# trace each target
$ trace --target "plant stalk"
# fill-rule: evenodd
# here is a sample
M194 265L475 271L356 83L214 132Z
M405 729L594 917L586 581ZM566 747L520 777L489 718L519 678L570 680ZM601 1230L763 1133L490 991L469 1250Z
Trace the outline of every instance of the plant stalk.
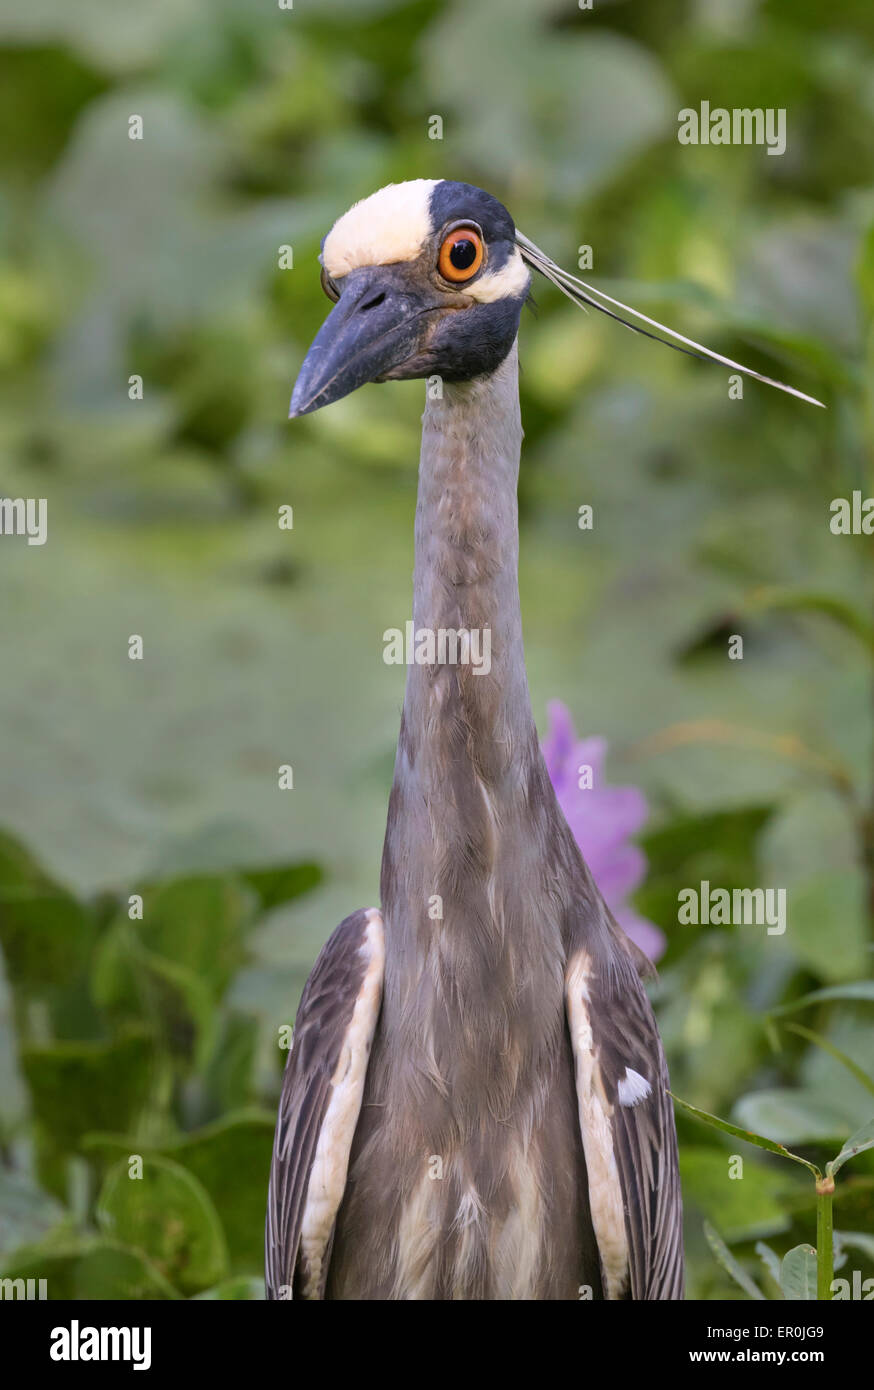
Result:
M834 1178L825 1177L816 1183L817 1200L817 1301L832 1301L833 1266L833 1206Z

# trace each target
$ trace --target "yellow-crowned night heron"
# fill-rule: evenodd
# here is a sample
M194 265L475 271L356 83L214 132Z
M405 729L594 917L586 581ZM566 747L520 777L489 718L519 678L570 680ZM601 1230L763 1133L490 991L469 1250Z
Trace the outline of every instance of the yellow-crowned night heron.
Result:
M374 380L440 377L425 409L416 518L413 617L416 632L491 633L491 667L447 660L409 666L381 872L381 908L357 911L328 940L303 991L283 1084L268 1198L266 1263L268 1296L341 1299L679 1299L683 1292L683 1258L676 1139L661 1041L640 977L649 964L612 919L560 811L539 748L525 673L518 589L517 479L521 441L516 336L533 265L571 297L607 312L623 310L683 347L745 371L564 273L519 232L502 204L475 187L450 181L419 180L382 189L343 215L322 243L322 280L335 306L313 343L294 388L290 416L305 415Z

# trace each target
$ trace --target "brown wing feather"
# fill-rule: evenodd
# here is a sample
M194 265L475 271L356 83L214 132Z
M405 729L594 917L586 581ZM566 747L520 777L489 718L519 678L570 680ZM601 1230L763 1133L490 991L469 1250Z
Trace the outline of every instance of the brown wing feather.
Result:
M603 996L596 986L593 1029L600 1048L599 1064L606 1095L612 1099L614 1148L623 1191L629 1255L631 1297L636 1300L675 1300L684 1298L684 1272L681 1196L675 1123L668 1087L669 1079L661 1041L649 999L632 964L620 955L603 978ZM627 1072L629 1068L652 1086L649 1095L634 1104L623 1104L619 1098L620 1084L628 1091Z
M267 1297L274 1300L290 1296L322 1297L337 1207L360 1108L367 1057L378 1015L382 983L382 917L375 909L355 912L341 923L323 948L305 986L297 1013L293 1044L286 1064L275 1136L268 1197L265 1249ZM302 1246L308 1216L325 1231L314 1258L306 1259ZM318 1153L321 1157L318 1193L309 1193Z
M598 1201L604 1218L601 1232L595 1223L603 1265L607 1254L605 1231L615 1236L620 1202L624 1218L625 1249L622 1261L622 1232L610 1244L613 1263L612 1296L644 1300L675 1300L683 1298L684 1276L681 1199L675 1126L663 1051L651 1005L624 943L617 941L607 953L578 951L568 964L568 1011L571 1027L594 1220ZM627 1263L627 1277L616 1276L617 1263ZM601 1181L600 1193L593 1192L593 1183Z

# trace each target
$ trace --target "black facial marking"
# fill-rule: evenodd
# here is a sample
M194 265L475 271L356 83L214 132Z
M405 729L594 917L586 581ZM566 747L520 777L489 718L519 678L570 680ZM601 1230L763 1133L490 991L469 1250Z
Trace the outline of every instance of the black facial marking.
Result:
M434 364L432 369L448 381L468 380L494 371L506 357L516 337L524 296L514 296L479 305L462 313L451 313L439 323L431 339L430 348Z
M437 184L430 194L429 210L432 226L437 231L450 222L468 220L474 221L482 228L486 241L491 244L505 241L513 244L515 237L515 224L506 209L495 197L472 185L445 179Z
M497 273L505 266L515 249L515 223L506 209L495 197L472 185L454 181L444 181L437 184L430 195L429 212L432 227L437 236L449 224L467 221L474 222L481 228L487 249L487 264L480 273ZM466 268L456 261L453 253L452 262L460 269ZM466 265L473 263L471 256Z
M521 293L474 305L463 313L450 313L438 324L431 338L429 356L433 364L432 369L449 381L468 380L494 371L506 357L515 339L526 294ZM515 223L505 207L493 196L470 184L447 180L437 184L430 195L429 213L435 237L449 224L468 221L476 223L481 229L487 250L487 259L481 274L498 274L515 252ZM460 240L449 257L460 271L473 263L477 251L472 244Z

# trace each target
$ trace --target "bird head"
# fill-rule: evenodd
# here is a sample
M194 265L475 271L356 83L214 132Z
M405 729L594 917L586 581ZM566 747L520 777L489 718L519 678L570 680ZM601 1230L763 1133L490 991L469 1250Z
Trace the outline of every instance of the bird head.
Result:
M310 348L295 384L289 414L294 419L340 399L366 383L437 376L448 382L466 381L493 372L509 353L517 335L521 310L529 294L532 268L552 282L577 305L596 309L633 330L681 352L717 362L815 405L821 402L689 339L562 269L517 229L511 216L497 199L474 186L456 181L420 179L387 186L357 203L336 222L321 244L322 286L334 305Z
M334 306L309 350L294 388L289 416L301 416L340 399L367 382L439 376L448 381L464 381L493 371L507 355L515 339L531 276L517 242L514 222L499 200L469 184L422 179L388 186L356 204L335 223L321 245L322 285Z

